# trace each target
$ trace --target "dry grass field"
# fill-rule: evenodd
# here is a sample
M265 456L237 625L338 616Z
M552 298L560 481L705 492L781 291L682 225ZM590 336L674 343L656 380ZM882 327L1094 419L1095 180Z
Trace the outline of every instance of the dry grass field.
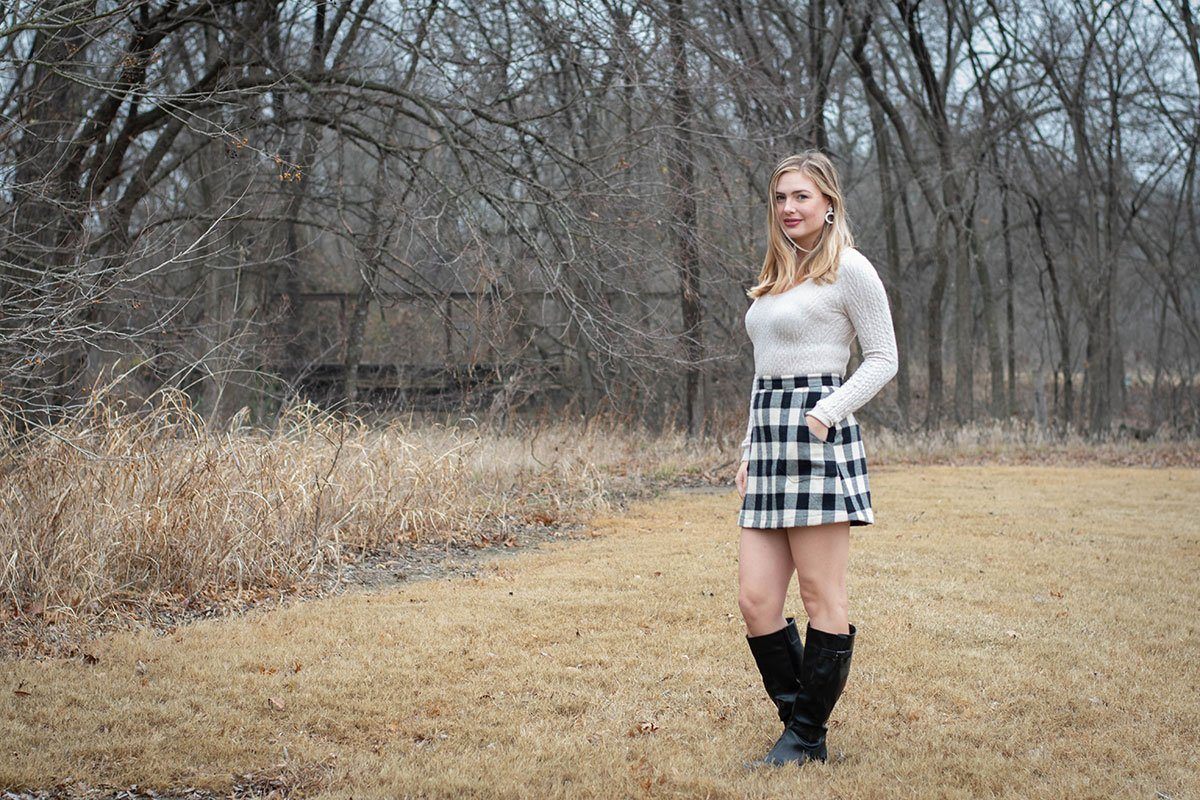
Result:
M0 422L0 659L12 656L80 656L85 641L101 633L150 625L166 630L177 622L337 591L348 568L418 546L519 546L531 528L550 536L674 484L732 485L744 420L740 411L707 436L692 438L677 430L652 431L617 419L532 419L499 430L468 418L434 421L396 418L371 422L302 405L289 407L270 428L255 428L238 415L226 426L212 426L197 414L183 393L163 391L140 407L94 392L87 404L53 426L28 437ZM869 460L877 465L975 464L1094 465L1200 468L1200 441L1163 434L1144 441L1121 437L1096 442L1059 434L1018 419L935 431L896 431L868 426Z
M830 764L762 771L741 767L772 744L778 725L745 645L736 602L736 494L731 490L676 493L591 522L592 539L548 545L481 566L474 577L424 581L189 625L168 636L122 632L91 643L90 658L0 661L5 694L0 710L0 787L41 787L78 781L95 786L202 787L219 791L250 778L284 796L334 798L466 797L907 798L1200 798L1200 591L1199 470L1010 466L880 466L872 472L877 525L853 530L850 571L851 619L860 629L851 677L830 727ZM790 610L803 614L794 589Z

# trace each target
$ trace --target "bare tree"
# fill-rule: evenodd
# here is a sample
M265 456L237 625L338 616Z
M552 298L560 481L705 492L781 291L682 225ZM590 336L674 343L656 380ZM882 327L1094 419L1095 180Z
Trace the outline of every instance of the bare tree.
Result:
M749 345L744 333L745 291L761 263L766 176L779 157L811 145L825 148L843 168L857 238L884 275L900 339L901 375L874 407L888 423L939 425L976 419L976 375L988 374L988 415L1028 414L1040 364L1052 364L1056 423L1103 437L1121 421L1196 426L1200 339L1197 188L1200 74L1195 14L1186 2L837 0L688 3L415 0L387 5L372 0L148 2L95 6L52 0L21 0L0 9L0 404L25 425L42 424L79 399L95 374L120 362L131 394L180 385L215 420L246 406L266 421L291 397L327 382L328 398L371 403L376 388L444 390L457 403L475 398L504 420L526 400L708 431L715 412L743 406Z

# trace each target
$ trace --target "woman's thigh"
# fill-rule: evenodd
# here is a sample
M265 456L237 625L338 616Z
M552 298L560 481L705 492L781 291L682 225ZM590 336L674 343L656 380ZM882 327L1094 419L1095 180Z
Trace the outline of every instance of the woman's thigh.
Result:
M849 549L849 522L841 522L814 526L788 528L788 538L790 552L802 594L810 594L844 596Z
M760 609L767 617L782 613L788 587L795 570L786 531L742 528L739 546L739 599L744 608L748 606Z

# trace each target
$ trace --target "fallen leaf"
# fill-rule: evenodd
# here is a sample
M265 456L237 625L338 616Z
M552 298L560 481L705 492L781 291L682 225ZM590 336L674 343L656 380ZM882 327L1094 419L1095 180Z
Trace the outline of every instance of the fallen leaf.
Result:
M272 709L278 711L283 711L285 708L283 701L277 698L271 697L268 700L268 706Z
M659 726L653 721L648 720L639 722L628 731L627 736L643 735L652 733L658 730Z

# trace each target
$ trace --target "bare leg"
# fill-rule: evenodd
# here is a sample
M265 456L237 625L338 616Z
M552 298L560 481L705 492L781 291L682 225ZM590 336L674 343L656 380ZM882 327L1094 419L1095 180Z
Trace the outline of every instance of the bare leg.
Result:
M814 526L788 528L788 540L804 607L812 627L829 633L840 634L849 633L846 575L849 550L849 522L843 522Z
M764 529L742 528L739 546L739 589L738 602L750 636L758 636L778 631L785 626L783 611L788 586L795 571L787 531L782 529Z

